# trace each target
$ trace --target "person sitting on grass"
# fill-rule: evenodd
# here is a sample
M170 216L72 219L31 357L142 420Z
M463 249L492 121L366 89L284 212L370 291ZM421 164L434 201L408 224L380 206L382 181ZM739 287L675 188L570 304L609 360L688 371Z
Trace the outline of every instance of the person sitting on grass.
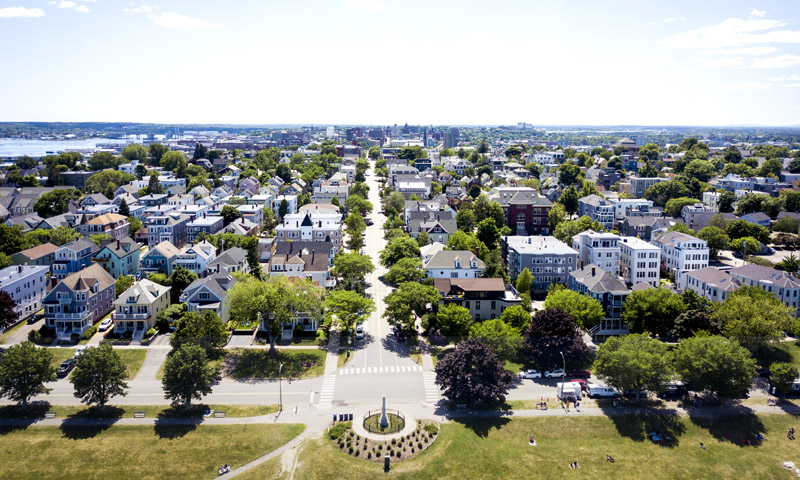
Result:
M701 442L700 444L700 448L704 450L706 450L706 445L705 447L704 443Z
M529 438L529 445L534 446L538 445L537 444L532 435Z
M611 463L614 463L614 458L607 454L606 456L606 460Z

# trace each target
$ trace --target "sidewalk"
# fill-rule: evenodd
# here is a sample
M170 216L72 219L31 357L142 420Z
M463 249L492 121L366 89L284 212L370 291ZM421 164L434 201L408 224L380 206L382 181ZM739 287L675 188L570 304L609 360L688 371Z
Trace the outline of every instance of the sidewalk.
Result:
M338 330L331 331L327 347L327 353L325 367L325 375L334 374L338 368L338 355L340 340L340 335Z
M145 380L156 380L157 374L164 362L165 362L170 351L168 348L148 348L145 360L137 375L134 380L138 381Z
M427 339L418 334L418 342L420 350L422 362L422 366L424 370L429 371L434 371L434 364L430 352L430 345Z

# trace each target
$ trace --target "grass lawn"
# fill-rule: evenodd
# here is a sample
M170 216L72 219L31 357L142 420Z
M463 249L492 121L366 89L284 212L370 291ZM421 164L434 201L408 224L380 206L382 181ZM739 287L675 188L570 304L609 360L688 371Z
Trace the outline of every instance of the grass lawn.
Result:
M48 348L48 351L52 354L51 366L55 368L59 367L61 363L68 359L73 358L75 353L75 348Z
M348 363L353 359L354 355L352 351L349 357L347 355L347 349L340 349L337 358L337 368L340 368L344 366Z
M147 350L143 348L141 349L115 349L128 369L128 374L126 378L129 380L135 377L144 362ZM64 361L74 356L75 352L75 348L49 348L52 355L51 366L56 368Z
M134 412L145 412L147 418L163 417L180 418L202 418L203 414L206 409L226 412L226 417L247 417L267 415L278 411L279 405L214 405L198 404L188 411L181 407L177 408L160 405L113 405L113 401L103 411L96 407L51 405L46 402L36 402L30 405L28 411L22 411L15 405L0 406L0 418L43 418L45 412L52 411L56 413L57 418L71 417L78 418L128 418L133 417Z
M449 353L451 349L447 349L439 347L431 347L430 351L434 365L435 366L438 362L440 360L448 353Z
M240 475L235 478L242 480L254 480L277 479L285 478L285 476L281 475L282 471L282 461L281 457L277 457L271 459L256 467Z
M469 419L443 425L439 437L429 449L413 459L395 464L387 475L382 474L382 465L350 457L329 440L309 441L300 456L294 478L317 479L336 478L342 472L348 472L348 479L367 479L376 477L413 479L580 478L715 479L726 478L789 478L790 474L781 467L784 461L800 462L797 444L785 438L786 428L797 424L797 419L788 415L741 415L725 418L704 419L646 414L637 416L603 417L560 417L501 419ZM646 438L646 431L658 430L676 438L670 446L655 445ZM747 437L752 440L757 432L763 433L768 439L763 446L742 447L741 439ZM583 463L579 473L569 469L569 463L575 461ZM533 448L527 444L531 434L539 444ZM615 463L606 463L605 454L613 455ZM700 441L706 445L707 450L699 449Z
M302 432L305 426L295 424L258 424L254 425L148 426L124 426L98 427L75 426L59 427L31 427L19 430L7 429L0 431L2 437L0 463L4 478L25 479L60 478L104 479L112 478L159 479L163 478L204 479L216 477L218 466L229 462L234 469L281 446Z
M514 362L515 361L513 361L508 360L504 362L504 368L515 376L518 375L524 366L523 364Z
M791 341L787 342L782 342L773 348L770 348L765 351L759 353L756 357L757 364L762 367L768 368L772 363L779 362L789 362L800 368L800 342L796 341Z
M270 354L268 350L244 349L229 352L224 362L222 373L236 379L244 379L253 378L258 379L279 378L279 365L283 363L282 377L286 378L290 376L297 379L320 376L324 373L326 356L326 352L320 349L284 350L278 350L276 354Z

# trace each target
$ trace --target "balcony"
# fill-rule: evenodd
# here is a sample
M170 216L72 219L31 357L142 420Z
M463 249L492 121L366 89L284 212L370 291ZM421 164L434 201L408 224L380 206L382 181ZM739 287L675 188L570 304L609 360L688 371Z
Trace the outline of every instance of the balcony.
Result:
M150 313L119 313L115 312L113 316L114 321L118 321L141 320L146 320L150 318Z
M48 316L57 320L83 321L86 318L92 315L92 311L88 310L87 311L78 313L59 313L53 314Z

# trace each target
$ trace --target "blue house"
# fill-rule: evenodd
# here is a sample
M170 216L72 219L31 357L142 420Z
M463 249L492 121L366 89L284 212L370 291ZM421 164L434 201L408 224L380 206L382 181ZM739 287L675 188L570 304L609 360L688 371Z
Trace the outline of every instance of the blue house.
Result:
M53 277L62 280L71 274L81 271L90 264L93 254L100 250L96 243L86 238L83 238L64 245L55 252L55 260L52 266Z
M164 241L149 250L141 260L140 271L144 277L152 273L162 273L168 276L171 276L179 251L175 246L168 241Z
M114 240L109 242L102 247L98 253L93 256L92 261L102 266L105 271L109 273L115 278L122 276L133 276L139 271L140 251L141 246L128 236L118 240Z

